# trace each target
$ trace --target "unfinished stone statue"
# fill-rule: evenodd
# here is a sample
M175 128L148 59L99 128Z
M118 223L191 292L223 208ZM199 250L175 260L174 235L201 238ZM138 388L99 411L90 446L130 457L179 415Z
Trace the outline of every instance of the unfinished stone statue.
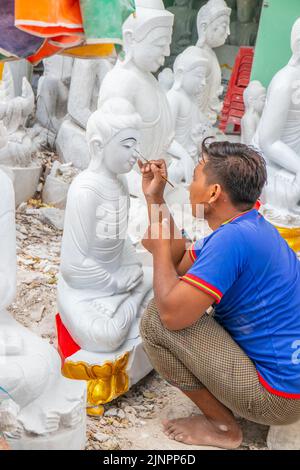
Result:
M164 68L158 75L158 81L160 86L162 90L166 93L171 89L174 83L174 77L173 72L171 68Z
M66 117L69 92L73 63L74 59L59 55L55 55L44 60L44 74L40 79L38 84L37 103L36 115L37 125L34 127L37 135L39 132L41 146L47 144L53 146L58 132L64 118ZM37 131L40 126L40 132Z
M177 56L186 48L197 42L197 29L196 22L197 12L193 8L193 0L175 0L173 6L167 8L174 16L174 21L172 39L170 50L170 56L166 58L166 67L172 67Z
M31 136L31 130L26 127L27 121L34 109L34 95L31 86L26 77L23 77L22 96L16 96L10 66L10 64L5 63L3 79L0 83L0 121L2 121L2 135L6 134L6 145L0 149L0 165L4 165L9 167L14 175L15 199L17 205L33 196L37 187L41 171L41 165L33 160L36 149L36 145Z
M82 377L73 362L84 364L85 370L93 369L95 374L86 378L98 378L98 389L95 383L91 384L88 391L89 405L99 405L111 400L120 394L150 371L151 367L142 348L138 329L139 315L143 309L143 301L152 288L152 269L147 267L143 270L127 233L129 208L129 196L125 174L131 170L136 161L135 149L140 138L141 119L131 104L122 98L114 98L104 103L100 109L91 115L87 125L87 139L91 157L90 163L87 169L77 176L71 185L68 195L62 244L60 277L58 287L58 305L61 321L80 350L68 358L65 364L65 374L74 378ZM113 376L113 370L117 362L124 357L120 371L124 375L123 385L116 388ZM101 368L109 360L111 373L106 372L107 381L103 383L104 373Z
M0 263L0 397L0 432L3 431L12 449L83 449L85 445L85 422L84 405L86 387L84 382L73 382L61 376L60 358L57 352L45 341L35 335L16 321L5 309L14 301L16 286L16 249L14 193L11 179L0 169L0 246L1 250Z
M291 40L292 56L288 64L275 75L269 86L264 110L256 133L253 142L262 152L266 160L268 173L268 183L265 190L265 199L264 212L266 217L277 226L287 229L285 232L292 228L291 235L294 229L300 227L300 101L299 97L300 83L300 17L295 23L292 29ZM298 251L300 251L299 239L298 241Z
M219 98L224 90L221 83L221 69L216 55L213 49L222 46L230 33L230 18L231 10L227 5L224 0L209 0L199 11L197 18L198 39L197 46L206 53L208 59L211 67L210 74L208 78L208 86L204 94L203 92L199 103L200 108L213 124L216 122L217 117L221 110L222 104Z
M231 22L230 29L229 43L232 45L241 46L253 46L255 45L258 29L258 24L256 20L258 4L258 0L237 0L237 20Z
M184 179L189 182L192 177L194 165L188 154L179 143L174 140L174 132L169 105L165 94L153 74L164 64L165 57L169 55L173 21L173 15L164 9L162 0L137 0L136 4L137 8L135 16L131 15L125 22L123 26L123 38L125 54L125 60L119 60L113 69L106 76L101 87L99 99L99 108L108 99L114 97L121 97L129 100L133 105L142 118L141 138L140 149L145 158L149 159L166 158L167 153L173 157L168 170L170 178L175 183ZM137 178L135 172L130 172L129 177L130 194L140 194L141 178Z
M245 107L245 113L241 121L241 142L247 145L251 144L259 123L265 105L266 97L266 90L260 82L255 80L256 81L251 81L247 88L245 90L243 95Z
M212 134L212 129L210 123L207 118L200 110L198 104L199 100L207 85L207 77L210 71L209 64L205 53L195 46L191 46L177 57L174 64L174 73L175 81L172 89L168 92L167 97L171 108L175 131L175 138L187 151L197 165L199 158L199 151L203 138Z
M72 75L67 109L69 115L64 121L59 130L56 142L56 146L58 154L63 162L72 162L76 168L84 169L88 166L89 160L89 154L86 142L85 134L87 122L92 113L97 109L98 98L101 85L104 78L107 73L113 66L114 59L101 58L99 59L75 59L72 71Z

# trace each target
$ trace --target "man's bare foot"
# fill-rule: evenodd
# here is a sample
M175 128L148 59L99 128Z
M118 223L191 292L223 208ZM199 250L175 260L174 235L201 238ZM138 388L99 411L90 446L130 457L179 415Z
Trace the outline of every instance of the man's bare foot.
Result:
M226 449L234 449L239 447L242 441L242 431L237 423L230 425L220 424L209 421L204 415L191 416L192 417L163 421L164 433L171 439L190 445L205 445L223 448Z
M0 451L3 450L10 450L10 449L6 441L7 440L3 440L5 439L0 437Z

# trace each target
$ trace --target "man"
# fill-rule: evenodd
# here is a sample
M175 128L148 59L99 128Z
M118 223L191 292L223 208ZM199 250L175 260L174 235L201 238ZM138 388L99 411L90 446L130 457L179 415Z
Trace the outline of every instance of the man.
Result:
M207 144L204 140L201 160L195 169L193 182L190 187L190 200L194 216L199 205L204 205L204 216L213 232L187 249L185 240L181 238L171 217L169 223L155 221L151 207L155 204L164 205L163 196L165 181L161 176L167 177L165 163L161 160L139 165L143 175L143 189L149 208L150 224L148 234L143 241L144 246L152 253L154 265L154 300L150 302L141 322L141 333L146 351L154 367L167 381L176 386L196 404L203 414L198 416L164 422L164 431L171 438L188 444L216 446L229 449L239 447L242 441L242 432L232 413L255 422L269 425L288 424L300 420L300 264L295 254L280 236L277 230L260 215L254 207L266 181L266 170L263 158L251 148L244 145L225 142ZM206 312L210 306L214 306L214 317ZM164 217L170 216L163 205Z

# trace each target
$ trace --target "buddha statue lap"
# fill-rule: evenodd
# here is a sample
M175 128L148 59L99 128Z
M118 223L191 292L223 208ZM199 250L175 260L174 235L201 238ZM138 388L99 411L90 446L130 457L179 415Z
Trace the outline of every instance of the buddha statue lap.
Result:
M141 118L130 103L121 98L114 98L105 102L98 111L92 114L87 123L87 138L91 159L88 168L76 177L72 183L68 195L62 244L60 278L58 285L58 303L60 319L71 338L78 346L76 353L65 359L64 373L69 377L76 378L81 377L83 366L89 385L89 414L102 413L101 405L124 393L130 385L138 381L151 370L151 366L143 350L138 329L140 317L152 289L152 268L142 268L127 232L130 199L125 175L131 170L137 159L135 149L140 137ZM121 387L116 386L113 370L116 366L123 379ZM104 367L108 367L111 372L102 372ZM59 337L61 350L63 340ZM119 360L124 366L117 366Z
M177 57L174 64L174 73L175 81L173 86L167 94L167 97L171 108L175 131L175 138L187 151L196 165L200 157L199 152L202 140L213 133L210 123L200 110L198 104L199 98L207 85L207 77L210 72L209 64L205 54L200 51L196 46L191 46Z
M0 432L4 432L11 448L16 450L59 449L83 449L85 445L85 422L84 403L86 391L86 386L84 382L75 383L61 376L59 355L48 343L35 335L12 318L6 309L14 299L16 288L16 251L14 192L12 182L6 173L0 169L0 246L1 250L0 263L0 397Z
M224 0L209 0L199 11L197 17L198 41L196 45L206 54L211 67L210 75L207 80L208 84L206 91L202 93L199 105L202 112L208 117L213 125L216 121L221 110L222 104L220 100L223 90L221 79L221 69L216 55L213 49L222 46L230 33L230 18L231 10L227 5Z

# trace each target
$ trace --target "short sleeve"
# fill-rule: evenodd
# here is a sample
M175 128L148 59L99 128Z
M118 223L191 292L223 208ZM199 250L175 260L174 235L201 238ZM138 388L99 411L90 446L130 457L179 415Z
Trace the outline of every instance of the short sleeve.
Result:
M190 249L190 255L194 262L192 266L186 274L180 278L180 279L210 295L214 298L216 303L220 303L223 296L233 285L239 277L246 263L246 246L237 230L235 226L222 227L207 238L194 243Z

